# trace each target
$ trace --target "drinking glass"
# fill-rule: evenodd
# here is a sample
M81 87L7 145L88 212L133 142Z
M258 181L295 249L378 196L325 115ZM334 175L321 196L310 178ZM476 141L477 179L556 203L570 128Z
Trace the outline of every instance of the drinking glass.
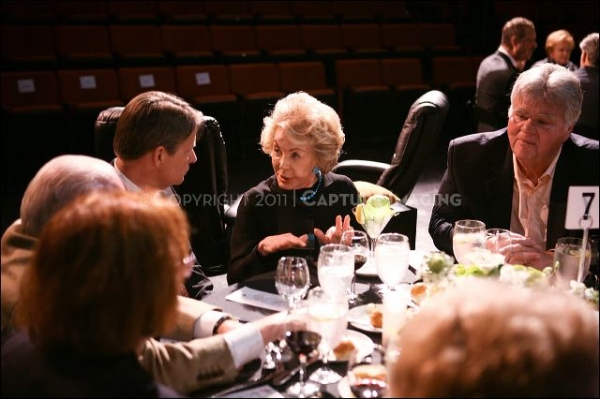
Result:
M512 245L511 233L509 230L500 228L491 228L486 230L486 234L485 249L489 250L492 254L499 254L503 256L505 264L511 257L511 243Z
M347 296L351 305L357 305L362 299L360 295L356 294L355 290L356 276L356 270L360 269L367 261L370 253L369 246L369 240L368 236L365 232L358 230L347 230L342 234L341 243L348 246L351 250L354 256L354 273L351 285L351 289Z
M324 384L339 382L343 378L329 366L328 359L332 351L340 342L347 328L348 301L345 295L341 296L334 296L321 288L317 287L309 292L308 301L308 313L310 330L317 332L321 335L321 340L318 348L323 365L310 375L310 380Z
M288 303L288 308L294 307L295 303L301 299L308 291L310 284L309 268L305 259L301 257L287 256L279 259L275 276L275 285L278 292Z
M397 233L384 233L378 237L375 249L375 262L377 269L377 273L379 277L383 282L388 290L395 290L395 286L399 284L404 278L408 270L410 249L409 238L405 235Z
M469 263L469 259L468 254L483 249L486 237L486 227L484 223L477 220L466 219L456 221L454 225L453 236L453 247L454 255L458 263Z
M329 244L321 246L318 258L318 262L317 266L319 283L322 288L333 296L343 296L347 301L346 292L350 287L352 279L354 275L354 257L350 248L342 244Z
M359 357L357 351L354 351L348 362L347 377L348 384L352 393L358 398L379 398L386 397L388 391L387 372L384 362L384 354L381 346L377 346L373 356L365 357Z
M374 195L367 200L367 204L360 204L352 210L358 223L362 226L368 235L371 241L371 255L370 259L374 259L374 251L376 244L376 240L387 225L393 216L397 215L397 212L391 209L389 205L389 200L386 196L380 195Z
M306 365L308 356L317 350L321 340L321 335L317 332L311 329L308 317L308 310L307 301L299 301L294 308L288 309L285 321L285 341L293 353L297 355L300 362L299 381L289 387L286 391L288 396L301 398L314 396L320 391L320 385L310 381L306 381Z
M582 239L573 237L564 237L557 240L554 253L554 261L558 266L556 273L556 283L565 288L569 286L571 280L581 282L589 269L591 258L591 246L588 239L586 251L584 252L582 247L583 243ZM582 254L585 256L583 270L579 271L579 265Z

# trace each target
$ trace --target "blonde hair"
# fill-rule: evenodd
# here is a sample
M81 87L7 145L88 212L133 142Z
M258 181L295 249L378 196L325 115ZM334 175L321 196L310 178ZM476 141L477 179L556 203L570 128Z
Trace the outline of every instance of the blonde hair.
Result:
M283 129L288 139L297 145L311 144L314 148L319 168L325 173L329 172L337 163L345 138L339 116L333 108L304 92L297 92L288 95L278 101L269 116L263 119L264 124L261 134L260 142L263 152L270 155L273 149L274 137L278 128Z
M573 36L566 30L562 29L553 32L548 35L546 40L545 47L546 53L549 57L554 47L562 43L566 44L569 50L572 51L575 46L575 42Z

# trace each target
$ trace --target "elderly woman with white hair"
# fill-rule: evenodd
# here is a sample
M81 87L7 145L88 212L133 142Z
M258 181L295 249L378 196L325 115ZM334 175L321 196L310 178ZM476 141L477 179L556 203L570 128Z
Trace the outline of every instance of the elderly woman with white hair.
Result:
M252 276L274 270L280 257L289 254L296 254L317 259L318 246L340 241L342 231L350 228L350 216L352 208L359 202L359 194L350 178L330 172L339 157L345 138L338 114L329 106L304 92L291 93L278 101L270 115L265 118L260 141L263 152L271 157L274 174L246 192L241 199L231 240L231 259L227 277L229 284L240 282Z

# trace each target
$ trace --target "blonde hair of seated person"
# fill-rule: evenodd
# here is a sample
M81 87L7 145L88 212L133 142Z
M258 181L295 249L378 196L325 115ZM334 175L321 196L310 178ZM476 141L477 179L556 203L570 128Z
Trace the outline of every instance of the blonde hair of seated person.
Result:
M323 173L328 173L337 164L345 138L339 115L333 108L304 92L298 92L289 94L277 102L272 112L263 119L263 128L261 133L260 142L262 150L265 154L272 154L275 135L279 128L284 130L288 139L296 145L303 145L310 144L315 150L318 165Z
M598 397L599 354L598 339L598 314L584 300L571 294L551 289L541 290L507 285L499 282L476 279L433 297L407 325L399 338L401 353L390 373L390 397Z

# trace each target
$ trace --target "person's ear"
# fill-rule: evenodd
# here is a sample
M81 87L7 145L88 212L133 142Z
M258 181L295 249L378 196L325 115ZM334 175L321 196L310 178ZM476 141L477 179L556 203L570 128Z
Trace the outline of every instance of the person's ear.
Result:
M153 156L155 163L160 164L163 162L165 155L165 148L162 146L158 146L160 147L156 147L153 152Z

